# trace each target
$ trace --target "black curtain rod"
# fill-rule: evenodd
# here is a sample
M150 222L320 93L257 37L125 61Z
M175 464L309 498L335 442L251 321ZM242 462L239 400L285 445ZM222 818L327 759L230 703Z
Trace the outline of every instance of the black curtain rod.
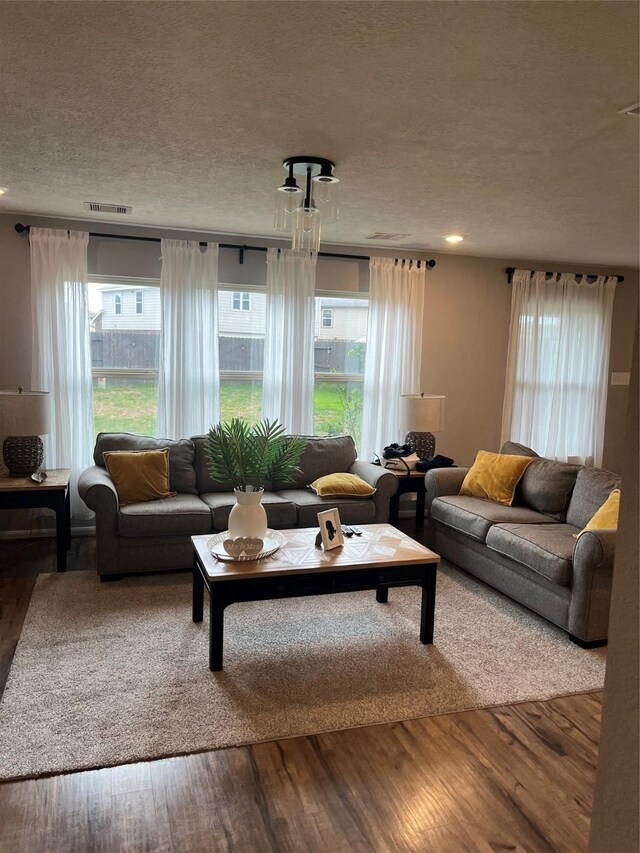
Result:
M160 238L131 235L124 235L95 232L89 232L90 237L124 240L130 240L159 243L162 242ZM256 246L243 244L237 244L219 243L219 248L228 249L234 249L240 251L240 263L243 263L243 255L244 251L248 251L267 252L267 247ZM318 255L323 257L356 260L369 261L371 256L340 253L322 252L318 252ZM20 234L25 233L29 233L31 226L19 223L15 225L15 231ZM432 259L426 261L422 261L429 270L436 266L436 261ZM208 244L200 240L199 246L203 247Z
M602 273L569 273L570 275L581 276L585 278L597 278ZM507 267L506 270L509 284L511 284L513 280L513 275L517 268L513 267ZM615 277L618 282L624 282L624 275L616 275ZM561 273L545 271L545 276L554 276ZM532 276L535 271L531 271Z

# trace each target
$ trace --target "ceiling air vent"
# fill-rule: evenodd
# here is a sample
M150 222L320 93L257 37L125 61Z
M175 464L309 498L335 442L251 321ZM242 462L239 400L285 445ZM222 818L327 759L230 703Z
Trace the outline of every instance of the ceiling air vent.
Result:
M640 103L637 103L617 111L622 114L640 116Z
M132 206L95 202L84 202L84 209L94 212L98 212L120 214L132 214Z
M379 240L383 241L400 240L407 237L412 236L407 233L379 232L375 232L367 237L366 239L371 240Z

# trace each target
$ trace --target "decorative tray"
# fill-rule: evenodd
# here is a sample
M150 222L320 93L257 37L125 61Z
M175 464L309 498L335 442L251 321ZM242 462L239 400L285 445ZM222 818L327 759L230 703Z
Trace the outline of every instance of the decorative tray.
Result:
M214 535L209 539L207 544L210 551L215 558L221 561L230 562L241 562L259 560L271 555L276 552L285 541L283 534L278 531L271 529L267 529L266 535L263 539L263 549L257 554L242 554L238 556L231 556L225 549L223 544L225 540L229 539L229 532L227 531Z

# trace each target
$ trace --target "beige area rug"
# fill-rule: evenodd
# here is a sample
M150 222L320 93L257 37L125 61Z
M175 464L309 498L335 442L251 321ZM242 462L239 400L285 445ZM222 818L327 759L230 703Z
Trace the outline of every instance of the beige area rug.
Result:
M445 565L439 569L434 646L422 646L418 640L420 591L416 588L391 589L387 605L377 604L373 591L233 605L226 610L224 672L212 674L207 665L207 622L196 625L191 620L191 584L189 575L137 578L103 584L90 572L41 575L37 581L0 708L0 778L5 779L119 764L297 735L592 690L604 686L605 650L584 651L572 644L562 631L454 568Z

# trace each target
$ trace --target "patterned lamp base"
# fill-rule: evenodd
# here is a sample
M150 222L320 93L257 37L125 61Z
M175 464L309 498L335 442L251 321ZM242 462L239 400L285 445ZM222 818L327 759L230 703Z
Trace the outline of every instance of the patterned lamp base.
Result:
M411 431L406 434L405 440L405 444L408 444L412 451L416 453L420 459L423 461L435 455L435 436L430 432L423 432Z
M44 457L44 445L39 435L32 436L8 436L3 443L3 455L4 461L9 471L9 476L16 477L22 477L29 476L37 471L41 467Z

